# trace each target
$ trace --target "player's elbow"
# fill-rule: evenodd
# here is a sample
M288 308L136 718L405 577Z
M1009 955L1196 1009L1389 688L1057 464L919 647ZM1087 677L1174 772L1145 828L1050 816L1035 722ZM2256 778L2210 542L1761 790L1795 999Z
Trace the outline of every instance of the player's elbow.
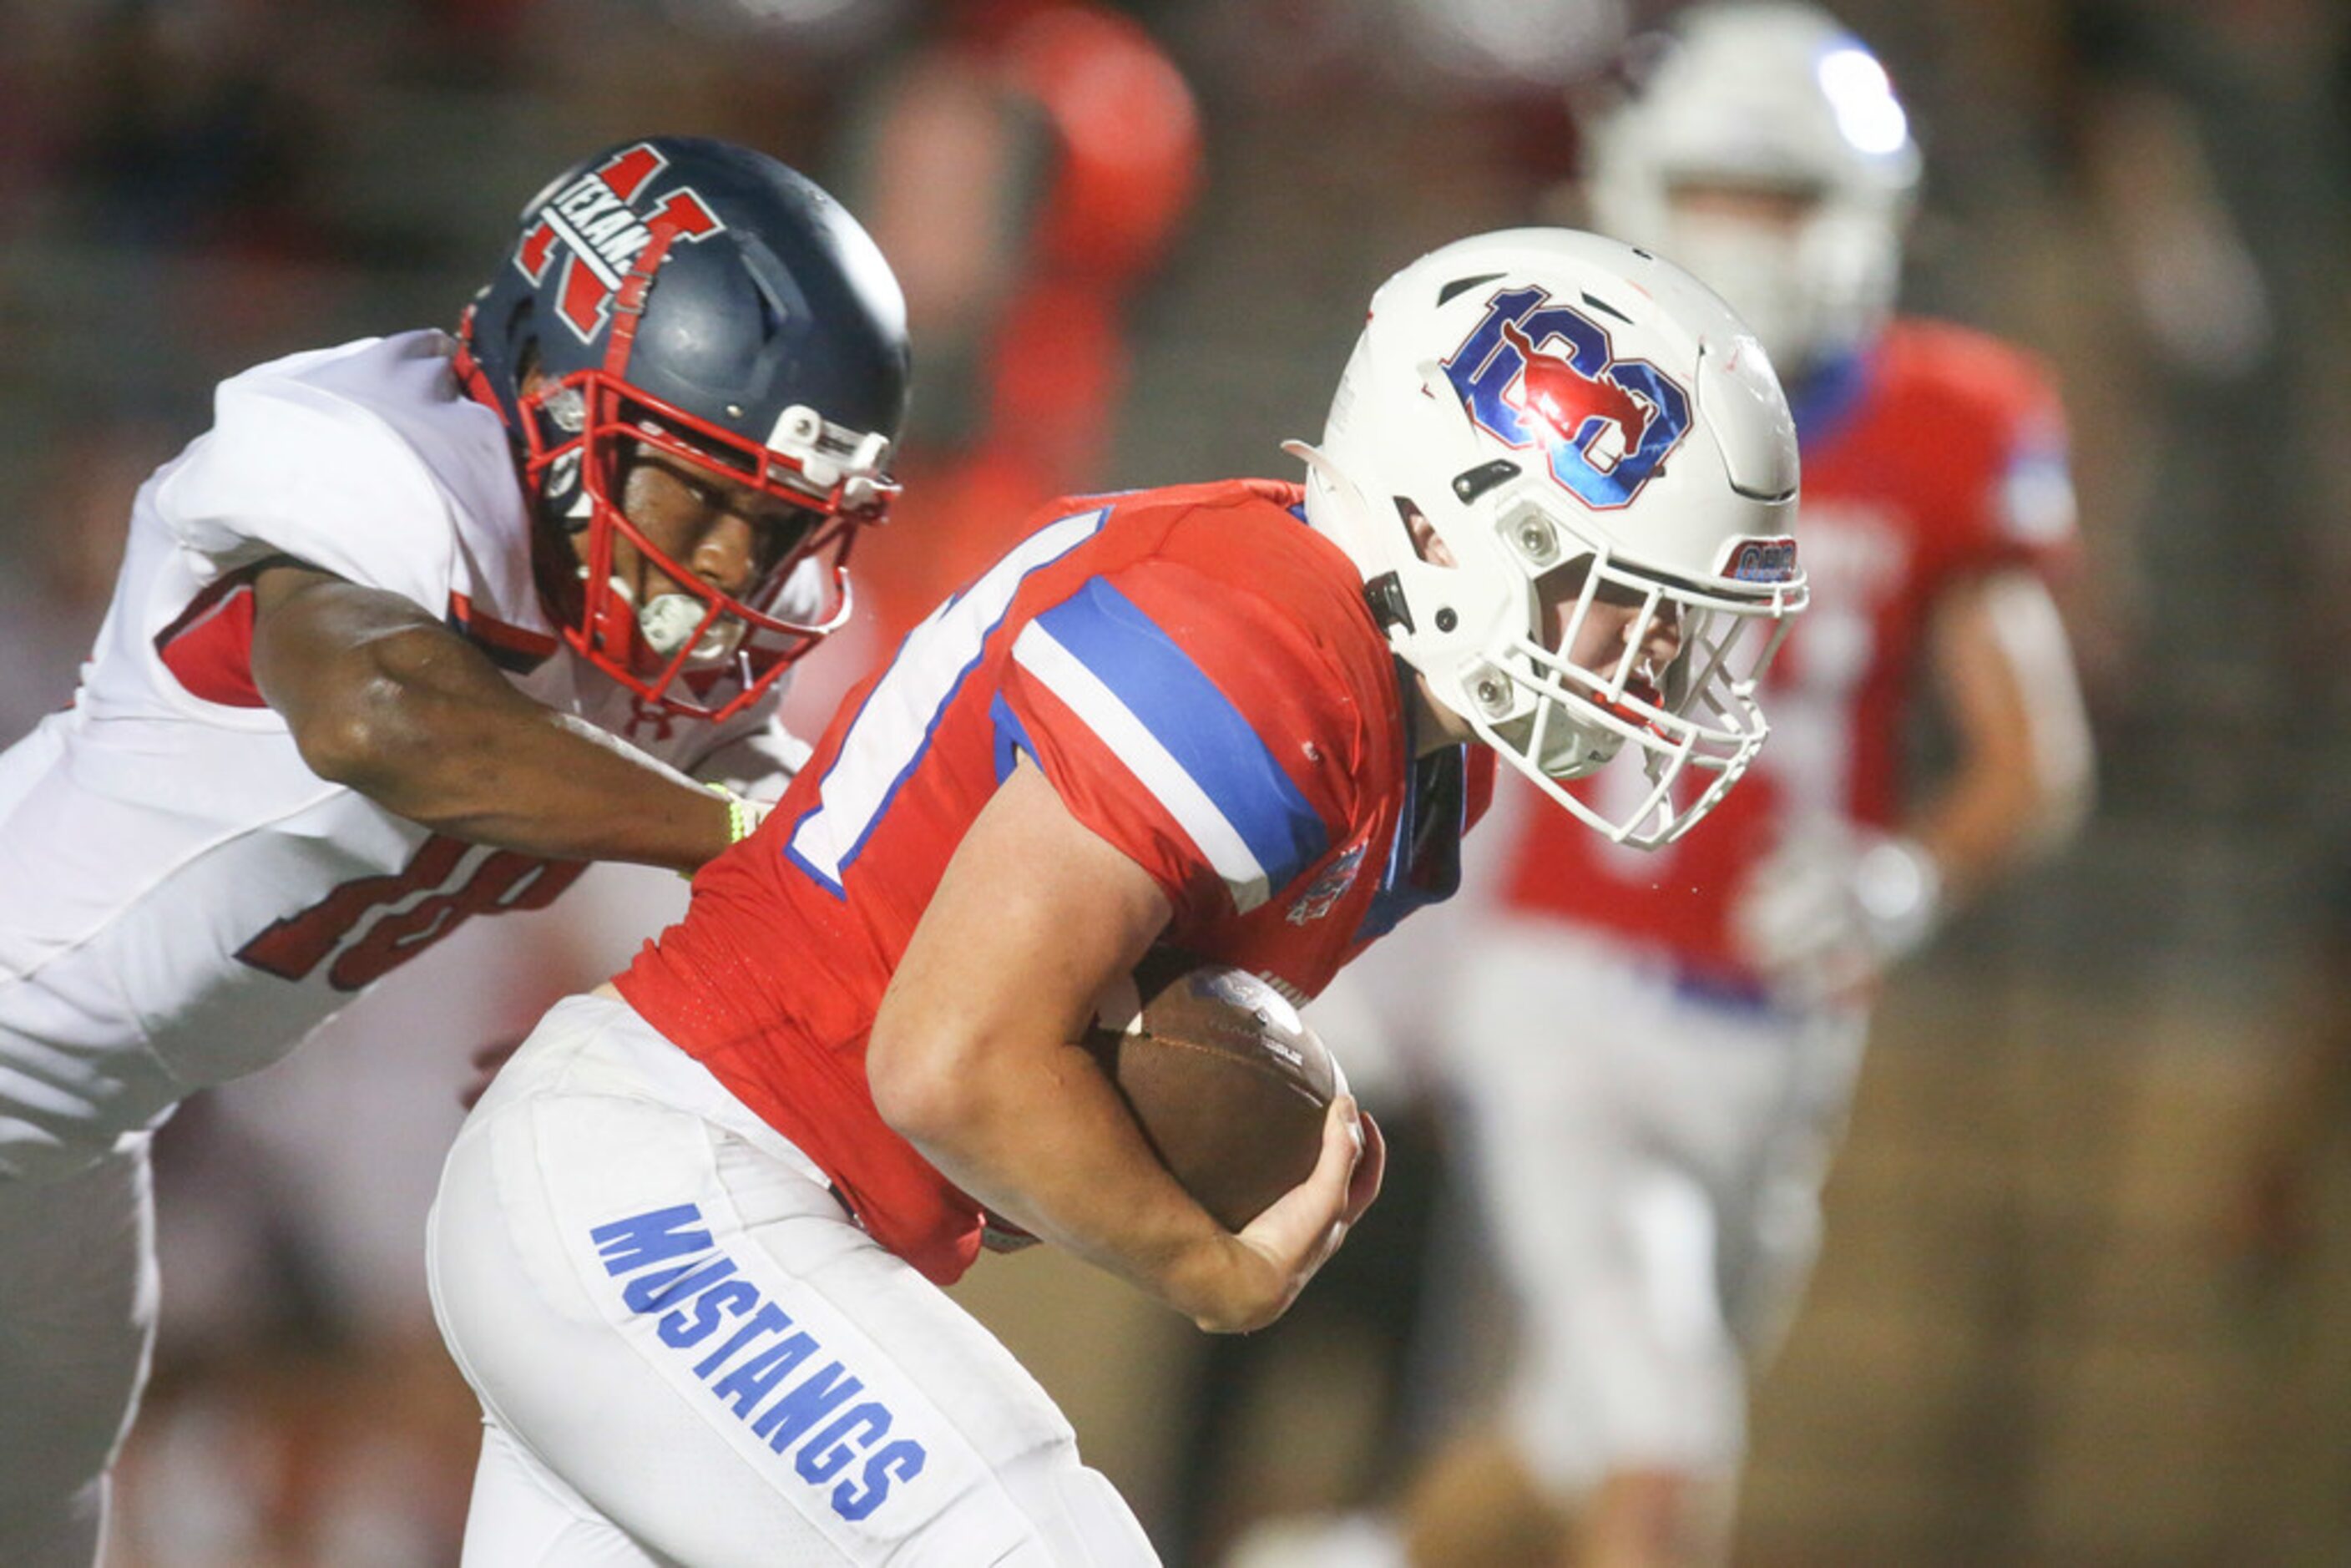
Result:
M452 701L432 648L418 638L379 639L350 655L327 700L316 702L291 727L304 762L318 776L361 793L401 813L436 826L449 797L476 771L488 732L467 705Z
M322 779L373 795L388 779L397 775L399 758L414 753L397 714L381 699L357 694L327 712L293 727L293 738L306 766Z
M2037 707L2024 731L2025 743L2013 775L2024 798L2019 809L2023 821L2023 848L2031 856L2053 852L2078 833L2093 808L2096 793L2096 748L2084 706L2068 687L2063 697Z
M2036 796L2031 841L2033 849L2043 852L2053 852L2076 835L2093 810L2097 794L2095 753L2085 733L2077 744L2064 748L2060 755L2041 757L2035 770Z
M967 1066L973 1051L953 1036L898 1023L886 1018L879 1019L869 1040L866 1063L869 1086L877 1113L891 1129L920 1148L935 1147L971 1124L979 1076Z

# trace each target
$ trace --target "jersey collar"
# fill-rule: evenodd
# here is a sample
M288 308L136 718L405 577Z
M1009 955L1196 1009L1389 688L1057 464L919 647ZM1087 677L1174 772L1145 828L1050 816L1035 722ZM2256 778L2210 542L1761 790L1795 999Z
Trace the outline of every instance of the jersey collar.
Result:
M1467 745L1450 746L1424 756L1407 756L1405 786L1397 816L1396 827L1380 882L1355 936L1360 944L1384 936L1416 909L1445 901L1458 891L1460 880L1460 842L1467 825ZM1400 659L1395 663L1400 695L1408 692L1415 672Z

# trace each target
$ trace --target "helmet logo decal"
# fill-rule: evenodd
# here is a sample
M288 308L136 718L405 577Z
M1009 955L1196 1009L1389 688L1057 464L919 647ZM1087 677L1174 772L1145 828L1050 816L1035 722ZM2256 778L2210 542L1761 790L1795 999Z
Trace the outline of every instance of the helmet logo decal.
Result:
M1649 423L1650 411L1633 395L1610 380L1583 377L1566 361L1536 350L1517 325L1505 319L1500 325L1504 340L1519 354L1523 364L1520 404L1523 411L1548 424L1559 439L1573 442L1583 434L1586 420L1596 418L1614 423L1620 434L1614 448L1619 455L1637 450Z
M1615 359L1606 329L1574 309L1551 303L1545 289L1528 287L1500 291L1489 300L1484 316L1443 367L1473 422L1514 449L1542 448L1551 476L1592 508L1623 507L1635 497L1691 426L1690 399L1684 389L1646 361Z
M669 161L652 145L641 142L616 154L596 169L586 172L546 201L515 253L515 266L535 286L542 282L560 245L565 271L558 290L557 314L582 343L592 343L609 319L611 305L629 266L651 242L653 225L669 225L680 240L697 241L726 227L691 186L667 192L650 214L640 214L632 206Z
M1718 573L1742 582L1764 584L1786 583L1794 580L1798 567L1798 549L1795 538L1782 536L1775 538L1733 539L1725 548Z

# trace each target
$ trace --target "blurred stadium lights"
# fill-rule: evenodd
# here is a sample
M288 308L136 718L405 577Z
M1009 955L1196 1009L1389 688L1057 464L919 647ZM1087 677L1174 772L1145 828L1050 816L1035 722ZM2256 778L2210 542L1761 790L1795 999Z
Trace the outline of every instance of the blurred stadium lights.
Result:
M1891 153L1901 147L1908 135L1907 115L1895 97L1886 73L1875 57L1860 47L1834 50L1821 58L1817 78L1832 106L1843 133L1857 149L1869 153Z
M905 0L664 0L664 11L678 26L705 32L753 33L815 54L844 53L861 47L896 27L908 17L910 7Z
M1458 78L1542 86L1563 85L1592 68L1622 43L1629 22L1625 0L1395 0L1410 50L1422 62Z

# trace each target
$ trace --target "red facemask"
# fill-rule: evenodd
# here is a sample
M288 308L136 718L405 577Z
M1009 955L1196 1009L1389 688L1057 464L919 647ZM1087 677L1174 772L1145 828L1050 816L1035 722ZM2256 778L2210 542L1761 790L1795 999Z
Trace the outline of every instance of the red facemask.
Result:
M884 516L896 486L872 474L877 465L854 434L824 425L811 412L785 436L791 452L758 444L637 391L599 369L537 386L523 397L527 488L545 504L564 507L578 554L577 597L556 616L573 651L653 706L685 716L719 720L741 711L850 613L852 601L845 566L859 533ZM813 523L738 596L715 589L659 548L629 518L619 504L625 461L632 450L654 450L686 466L813 514ZM615 538L625 538L648 565L678 586L667 603L640 607L613 575Z

